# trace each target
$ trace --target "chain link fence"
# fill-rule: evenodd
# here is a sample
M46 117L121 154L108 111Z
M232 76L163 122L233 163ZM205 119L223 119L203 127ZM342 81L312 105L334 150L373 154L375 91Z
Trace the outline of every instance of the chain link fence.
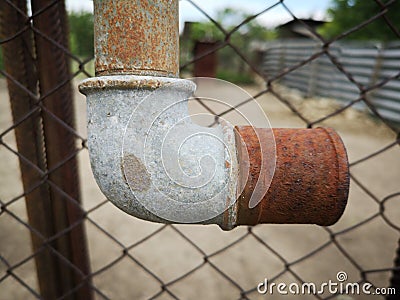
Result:
M187 73L196 62L209 55L229 49L256 79L254 83L243 87L256 99L244 99L234 107L246 106L249 101L258 101L270 118L273 127L307 127L330 126L340 132L348 149L351 167L351 188L348 206L342 219L332 227L297 225L260 225L223 232L217 226L167 225L149 223L128 216L111 205L98 190L90 170L85 135L85 100L77 91L77 83L83 78L92 76L92 58L81 59L70 52L68 46L68 29L64 2L49 0L0 0L1 46L4 64L0 71L0 155L1 159L0 190L0 299L265 299L256 289L266 279L271 283L323 283L335 279L339 272L345 272L348 282L372 284L370 299L381 299L385 291L379 288L397 287L397 298L399 293L399 254L395 263L400 228L399 153L400 133L398 124L388 120L380 114L375 102L371 102L368 95L400 79L400 63L396 61L397 71L367 84L360 82L338 59L334 50L335 43L351 36L372 22L383 21L386 28L400 38L399 29L394 26L388 15L396 1L370 0L376 4L376 13L355 26L328 40L298 17L286 0L275 1L255 14L244 19L229 31L206 12L200 1L182 0L186 5L213 23L225 39L212 44L212 48L194 57L188 54L181 66L181 74ZM265 72L253 58L230 38L244 26L278 9L284 11L310 31L321 45L312 54L271 73ZM322 57L327 58L358 92L356 97L346 102L320 97L308 98L299 91L284 85L286 76ZM365 295L342 295L326 292L304 295L301 299L365 299ZM231 113L234 108L222 112L198 99L197 107L220 117ZM275 290L269 299L280 299L281 295Z

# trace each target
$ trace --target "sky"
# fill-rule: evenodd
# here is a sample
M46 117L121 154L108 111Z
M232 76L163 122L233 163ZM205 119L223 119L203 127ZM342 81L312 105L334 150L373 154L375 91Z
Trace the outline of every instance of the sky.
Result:
M278 2L278 0L192 0L206 12L213 17L215 17L217 11L226 7L236 8L248 13L253 14L257 13ZM285 0L284 3L298 18L313 18L319 20L326 19L326 15L325 13L330 4L331 0L308 0L304 1L298 0ZM278 6L263 14L257 18L259 22L267 27L273 27L292 20L290 15L280 4ZM180 0L180 24L181 30L185 21L205 21L206 17L199 12L192 4L184 0ZM78 11L83 10L92 12L93 0L66 0L68 10Z

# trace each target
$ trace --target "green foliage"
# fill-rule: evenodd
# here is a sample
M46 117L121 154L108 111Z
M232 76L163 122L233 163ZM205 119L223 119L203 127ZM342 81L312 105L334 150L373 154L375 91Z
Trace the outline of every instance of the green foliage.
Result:
M253 52L251 48L252 43L257 41L262 42L276 38L276 32L267 28L259 23L257 19L255 19L242 25L229 36L229 42L237 48L249 60L253 60ZM219 64L217 73L219 78L238 83L250 83L251 79L250 72L247 63L243 61L231 47L226 46L218 51ZM199 22L192 25L188 40L181 42L181 62L184 63L192 58L192 51L195 41L224 41L226 38L225 34L210 20L205 22ZM217 12L215 20L223 27L225 31L229 33L250 16L246 13L240 10L232 8L226 8Z
M322 35L328 38L333 38L349 30L381 12L382 8L375 1L369 0L332 0L332 6L328 11L329 16L332 18L332 22L326 24L320 31ZM360 29L346 37L347 39L362 40L374 40L387 41L399 39L388 26L382 16L373 22ZM388 11L385 15L398 30L400 29L400 1L395 1L388 6ZM384 4L389 2L389 0L384 0Z
M255 19L244 24L230 36L230 41L237 46L243 46L242 39L252 40L259 40L264 41L268 39L272 39L276 37L275 31L266 28ZM192 40L224 40L226 35L213 23L210 21L206 22L201 22L193 24L191 35ZM227 32L231 31L244 20L251 16L245 12L232 8L226 8L217 12L216 20Z
M236 84L251 84L255 83L253 78L250 74L246 73L233 72L225 69L225 70L222 69L217 72L217 78Z
M78 56L83 57L90 57L94 55L94 44L93 21L93 14L86 12L70 12L69 15L70 39L70 46L71 52Z
M221 30L216 27L212 22L206 22L202 23L198 22L199 23L193 23L191 30L190 39L193 41L212 41L223 40L224 36Z

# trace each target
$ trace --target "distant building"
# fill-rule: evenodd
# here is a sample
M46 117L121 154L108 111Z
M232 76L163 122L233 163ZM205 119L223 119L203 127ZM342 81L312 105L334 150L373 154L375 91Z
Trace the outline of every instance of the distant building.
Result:
M215 78L216 76L218 64L218 53L214 50L217 49L218 43L217 41L210 39L204 38L200 40L195 40L193 37L193 27L197 22L185 22L183 30L180 37L181 45L181 49L180 53L182 61L189 61L194 60L193 67L193 77L210 77Z
M318 28L326 23L326 21L315 20L311 19L296 19L281 25L277 27L278 38L312 38L312 39L316 38L315 34L312 32L317 30Z
M195 22L185 21L183 30L181 34L181 39L185 41L190 40L191 37L193 24L197 23Z

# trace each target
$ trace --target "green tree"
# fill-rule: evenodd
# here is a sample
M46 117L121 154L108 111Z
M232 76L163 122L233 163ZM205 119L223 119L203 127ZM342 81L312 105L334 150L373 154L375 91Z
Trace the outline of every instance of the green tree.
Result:
M275 31L267 28L259 23L257 19L253 19L243 25L230 36L230 41L238 47L249 45L243 41L243 39L253 41L257 40L264 41L268 39L272 39L276 37ZM251 16L249 14L234 8L226 8L217 12L216 21L228 32L232 31L235 27ZM194 40L224 40L226 35L213 23L210 21L195 23L192 28L191 37Z
M69 15L70 39L70 44L71 52L78 56L85 57L90 57L94 55L94 44L93 21L93 14L86 12L71 12Z
M385 8L380 7L374 0L332 0L332 6L328 11L329 16L332 18L332 22L326 24L321 30L321 34L328 38L332 38L339 35L345 31L349 30L385 10ZM374 40L387 41L394 40L399 38L388 26L383 17L380 17L369 24L346 37L347 39L362 40ZM400 1L396 0L397 1L382 0L383 4L389 3L387 12L385 15L397 30L400 30Z

